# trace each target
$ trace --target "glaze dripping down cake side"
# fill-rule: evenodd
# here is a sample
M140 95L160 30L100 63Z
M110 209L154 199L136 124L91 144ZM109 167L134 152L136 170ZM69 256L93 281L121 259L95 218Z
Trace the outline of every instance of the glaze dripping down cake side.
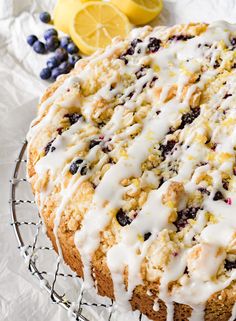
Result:
M96 285L99 294L116 300L117 307L124 311L138 309L152 320L165 321L234 320L232 313L236 297L236 93L236 26L221 22L208 25L202 24L179 25L172 27L146 27L133 30L126 40L114 39L112 45L90 57L80 61L69 75L60 77L46 92L40 103L37 117L32 123L28 136L28 176L34 192L39 211L55 249L68 265L82 277L87 287Z

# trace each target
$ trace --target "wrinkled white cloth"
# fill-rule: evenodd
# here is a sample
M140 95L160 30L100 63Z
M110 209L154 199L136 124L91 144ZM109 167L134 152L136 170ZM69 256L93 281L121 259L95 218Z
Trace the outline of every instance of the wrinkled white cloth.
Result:
M45 9L51 12L56 0L0 0L0 321L65 321L69 318L64 310L52 304L47 294L41 290L36 279L31 276L17 250L13 231L9 224L9 208L8 204L9 192L9 180L15 159L27 131L29 124L35 113L35 107L39 97L47 87L48 83L40 80L38 76L39 72L43 67L48 57L35 54L26 43L26 36L32 33L42 37L43 32L48 26L41 23L38 18L38 13ZM232 23L236 23L236 0L165 0L164 9L160 17L154 23L159 24L166 24L183 23L193 21L200 21L209 22L215 20L226 20ZM124 316L122 321L126 321ZM129 316L127 320L131 321Z

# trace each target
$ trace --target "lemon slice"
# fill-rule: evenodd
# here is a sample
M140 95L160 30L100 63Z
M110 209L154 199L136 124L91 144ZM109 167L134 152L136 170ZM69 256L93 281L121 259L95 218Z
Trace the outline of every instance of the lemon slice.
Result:
M128 18L118 9L110 3L101 2L97 1L91 2L90 1L85 4L78 10L73 19L70 26L70 35L73 40L83 53L87 54L91 54L100 48L104 48L111 43L112 38L117 36L126 37L131 28Z
M55 27L60 30L68 34L69 34L69 26L72 19L76 11L77 12L82 6L82 4L80 0L58 0L56 5L54 9L53 18Z
M132 23L138 25L142 25L147 23L154 19L161 11L163 6L163 4L162 0L111 0L111 2L119 8L122 12L126 14Z

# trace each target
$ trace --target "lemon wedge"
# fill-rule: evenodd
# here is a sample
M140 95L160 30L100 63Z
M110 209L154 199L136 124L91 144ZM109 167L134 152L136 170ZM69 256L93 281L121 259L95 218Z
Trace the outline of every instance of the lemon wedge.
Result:
M146 24L147 23L154 19L161 11L163 6L163 4L162 0L111 0L111 2L119 8L123 13L127 15L127 16L133 24L140 25Z
M69 26L72 19L76 11L77 12L82 6L82 4L80 0L58 0L56 5L54 9L53 18L55 27L60 30L68 34L69 34Z
M70 34L72 39L84 54L91 54L100 48L104 48L111 43L112 38L117 36L126 37L131 28L128 18L118 9L113 5L109 3L96 1L91 2L89 1L82 6L76 13L73 18L70 25Z

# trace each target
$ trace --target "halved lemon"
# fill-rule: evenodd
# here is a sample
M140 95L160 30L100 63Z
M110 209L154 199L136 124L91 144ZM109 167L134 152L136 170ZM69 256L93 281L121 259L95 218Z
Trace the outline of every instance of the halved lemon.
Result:
M79 0L58 0L56 5L54 9L53 18L55 27L60 30L68 34L69 34L69 26L72 19L74 15L82 5L81 1Z
M162 0L111 0L111 2L119 8L122 12L126 14L132 23L138 25L142 25L147 23L154 19L161 11L163 6L163 4Z
M130 30L131 26L127 17L118 9L113 5L109 3L96 1L91 2L89 1L82 6L75 14L70 25L70 35L73 40L83 53L87 54L91 54L100 48L104 48L111 43L112 38L117 36L126 37Z

